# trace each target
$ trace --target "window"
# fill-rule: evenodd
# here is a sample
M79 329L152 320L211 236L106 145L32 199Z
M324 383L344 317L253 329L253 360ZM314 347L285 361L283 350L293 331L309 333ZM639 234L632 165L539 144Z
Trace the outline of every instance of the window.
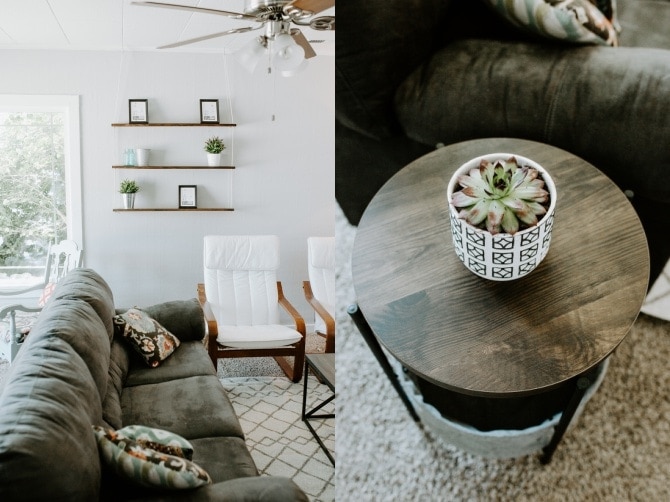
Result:
M43 275L48 245L66 238L82 243L81 187L79 133L79 96L32 96L0 95L0 289L17 289L39 281Z

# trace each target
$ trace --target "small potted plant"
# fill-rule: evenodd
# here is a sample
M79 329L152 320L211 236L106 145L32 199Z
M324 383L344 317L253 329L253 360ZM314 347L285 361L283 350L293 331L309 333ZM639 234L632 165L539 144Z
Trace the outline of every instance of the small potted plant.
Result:
M519 278L531 272L545 257L549 248L557 196L554 182L547 171L534 161L518 155L500 153L487 155L470 160L457 170L450 181L447 191L453 240L456 253L468 269L479 276L494 280L509 280Z
M219 166L221 162L221 152L226 148L224 143L222 139L218 136L214 136L206 140L204 148L208 155L208 166Z
M135 180L125 179L121 182L119 191L122 196L124 209L133 209L134 207L135 194L141 189Z

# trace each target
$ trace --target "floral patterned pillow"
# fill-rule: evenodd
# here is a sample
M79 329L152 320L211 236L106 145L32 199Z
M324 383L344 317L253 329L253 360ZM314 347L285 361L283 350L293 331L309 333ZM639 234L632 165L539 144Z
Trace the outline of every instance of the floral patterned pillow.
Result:
M616 0L487 0L497 12L514 24L540 36L571 42L614 46L618 46L618 34L619 28L616 18Z
M196 464L183 457L162 452L127 436L122 429L118 431L98 426L92 426L98 444L98 448L103 462L113 470L118 475L142 486L153 488L172 489L190 489L213 483L207 472ZM188 442L184 439L166 431L155 429L149 435L161 442L168 437L167 441ZM143 428L145 433L151 429Z
M114 320L115 329L140 355L150 367L154 368L158 366L175 351L180 344L180 340L143 311L137 308L131 308L126 313L115 315Z

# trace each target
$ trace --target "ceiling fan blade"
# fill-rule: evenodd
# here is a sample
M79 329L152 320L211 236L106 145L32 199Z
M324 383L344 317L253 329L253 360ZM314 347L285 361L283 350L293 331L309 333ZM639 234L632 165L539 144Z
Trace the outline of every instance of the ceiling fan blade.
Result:
M304 58L308 59L316 56L316 53L309 42L299 29L294 28L290 30L290 34L293 39L298 45L302 47L305 53Z
M305 11L310 11L316 14L322 11L332 7L335 5L335 0L294 0L291 4L291 6L301 9Z
M248 27L232 29L226 31L203 36L190 39L184 40L170 44L158 47L158 49L164 49L177 47L191 44L211 39L220 37L231 34L240 33L256 30L262 28L262 25L258 27Z
M184 5L165 3L146 1L130 3L134 5L149 7L157 7L182 10L193 12L195 12L219 15L235 19L252 20L256 20L257 17L241 13L232 12L214 9L188 6Z

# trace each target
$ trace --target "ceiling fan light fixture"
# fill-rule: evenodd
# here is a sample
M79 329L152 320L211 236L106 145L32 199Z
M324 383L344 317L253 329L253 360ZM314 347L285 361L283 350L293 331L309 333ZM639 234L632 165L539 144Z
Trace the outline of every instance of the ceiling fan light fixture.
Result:
M303 48L295 42L289 34L278 34L275 38L272 48L272 56L273 66L284 76L289 76L293 74L303 66L305 62L305 52Z
M250 73L254 73L260 62L263 58L266 50L259 37L256 37L251 40L234 53L234 57L237 62Z
M305 59L299 65L294 68L291 69L279 70L282 77L290 77L294 76L302 71L307 67L308 63Z

